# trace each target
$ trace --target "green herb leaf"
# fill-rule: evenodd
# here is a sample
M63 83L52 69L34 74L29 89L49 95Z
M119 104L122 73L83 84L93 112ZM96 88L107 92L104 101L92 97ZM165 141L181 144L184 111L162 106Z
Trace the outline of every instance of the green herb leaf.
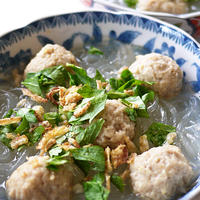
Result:
M31 109L27 108L20 108L22 109L18 110L17 115L18 116L24 117L25 115L25 117L28 122L35 123L37 122L37 119L35 115L35 111Z
M65 140L69 138L73 138L76 134L75 133L70 131L71 132L68 132L64 135L63 135L56 139L56 143L58 144L62 144Z
M103 90L95 89L88 85L85 85L79 89L78 90L77 92L84 98L90 98L96 96L100 94L104 94L105 92L105 90Z
M44 120L45 120L49 121L52 125L56 125L54 124L58 125L61 120L60 118L60 114L56 112L47 112L49 113L45 113L44 116Z
M121 79L110 78L109 81L110 85L112 89L116 90L121 87L124 83Z
M62 147L58 146L54 147L49 150L49 153L50 157L59 156L60 153L64 151L63 150Z
M15 129L15 133L19 133L21 135L27 132L28 132L29 128L30 128L29 123L25 116L22 118L22 120L19 126Z
M98 146L91 146L87 147L84 147L76 149L72 149L70 150L74 159L79 161L83 161L87 162L90 166L90 170L102 172L104 172L105 168L105 164L104 149L102 147Z
M154 91L151 91L147 93L142 96L142 99L145 104L147 104L149 102L154 100L155 96L155 95Z
M137 116L140 117L146 117L148 118L149 116L147 111L146 106L142 100L139 96L132 96L124 99L133 105L130 107L135 108L136 112L137 112Z
M44 96L45 93L49 91L52 87L57 86L66 86L67 84L68 79L69 79L67 70L66 69L64 66L56 66L48 68L47 68L37 73L28 73L26 78L22 84L32 92L35 94L37 94L40 96Z
M103 55L104 54L101 50L92 46L91 46L89 50L88 49L88 54L90 54Z
M86 84L92 87L92 88L96 88L97 87L96 84L96 80L92 78L90 78L87 74L87 72L83 68L76 66L72 64L68 64L66 65L68 69L69 68L73 70L76 76L76 80L77 78L79 82L83 84ZM73 76L75 77L74 74Z
M108 95L108 99L120 99L118 98L122 99L128 97L129 95L122 92L110 90L107 94Z
M52 80L52 84L55 84L60 86L64 86L65 87L68 80L68 73L65 67L61 65L62 66L58 66L47 68L41 71L41 74L47 77L51 80Z
M135 109L131 108L128 108L128 106L125 110L125 111L129 117L130 120L135 122L137 117L137 113Z
M165 141L168 134L172 132L176 132L176 128L170 125L167 125L160 123L155 122L151 124L151 125L145 133L147 135L147 139L151 142L152 142L154 146L161 146Z
M22 82L21 83L32 92L35 94L40 95L38 96L43 96L41 88L39 82L39 76L38 74L34 74L34 76L32 72L31 74L32 76L29 78L27 78ZM30 76L29 74L28 77Z
M8 112L2 117L5 118L10 118L11 116L14 112L14 111L15 110L12 109L8 110Z
M97 70L96 69L96 74L94 78L96 80L100 80L102 82L106 82L106 80L104 79L102 74Z
M72 74L68 73L69 79L70 80L69 83L70 86L76 85L77 86L83 83L81 81L76 74Z
M123 182L122 178L120 176L113 174L111 177L111 181L122 193L124 190L125 184Z
M184 0L184 1L189 3L198 2L200 0Z
M121 80L124 82L124 83L129 81L133 79L134 80L135 80L131 72L127 69L125 69L125 71L124 69L120 75Z
M7 133L13 133L14 135L14 132L17 126L17 124L9 124L11 125L0 126L0 141L5 145L10 148L11 148L10 145L11 139L8 139L6 136Z
M109 191L103 186L104 179L104 175L99 173L100 174L95 175L93 179L90 181L88 181L84 183L83 182L84 192L86 200L107 200L109 195Z
M83 99L82 103L78 105L75 111L81 107L83 107L89 100L91 104L89 108L86 113L81 116L82 117L77 118L74 116L71 117L69 121L70 123L79 122L87 120L89 120L89 123L104 109L107 98L107 95L105 94L100 93L100 94L94 97L90 98Z
M117 90L117 91L122 92L126 89L131 89L135 86L140 85L151 85L154 83L152 82L148 82L137 80L133 77L132 73L127 69L123 70L121 74L119 79L113 78L109 79L109 82L112 88L112 89Z
M81 146L89 144L93 144L95 140L99 134L105 121L102 119L98 119L98 120L94 122L81 132L77 135L76 139L77 141Z
M45 128L41 125L39 126L38 127L34 129L33 133L30 133L29 135L29 139L32 144L36 144L34 143L38 142L45 130Z
M70 152L66 151L68 152L63 152L63 154L61 155L52 157L48 159L47 164L47 168L51 170L56 170L54 171L58 170L58 167L67 163L69 163L69 158Z
M124 0L124 2L127 6L131 8L135 8L138 2L138 0Z

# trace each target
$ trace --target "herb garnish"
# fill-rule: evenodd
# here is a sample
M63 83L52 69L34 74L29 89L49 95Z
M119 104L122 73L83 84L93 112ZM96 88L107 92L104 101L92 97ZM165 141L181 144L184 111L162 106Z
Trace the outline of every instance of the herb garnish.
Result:
M167 135L172 132L176 132L176 128L170 125L163 124L161 123L155 122L151 124L151 125L145 133L147 135L147 139L155 146L161 146L166 140Z
M103 55L104 53L99 49L95 47L91 46L88 51L88 54L92 54L95 55L93 54L99 55Z
M109 191L103 186L104 180L105 179L103 174L101 173L97 174L96 174L91 181L88 181L83 183L84 191L85 196L86 200L106 200L108 199Z

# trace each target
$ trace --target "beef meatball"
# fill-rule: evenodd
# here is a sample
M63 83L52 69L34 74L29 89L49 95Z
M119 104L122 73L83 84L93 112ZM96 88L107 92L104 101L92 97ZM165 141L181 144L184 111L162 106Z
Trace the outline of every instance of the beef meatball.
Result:
M42 48L30 62L26 67L25 71L24 72L25 76L28 73L34 73L42 70L49 67L60 65L65 65L66 63L77 64L75 56L69 51L68 51L63 47L57 44L51 45L53 44L47 44Z
M106 103L105 108L103 112L101 117L105 120L104 124L100 133L96 140L97 144L103 147L109 146L113 148L117 147L119 144L123 144L124 142L124 136L128 136L131 140L134 137L135 133L134 134L135 128L135 123L129 119L128 115L125 111L126 106L123 105L120 101L116 100L107 100Z
M138 9L141 10L147 11L162 12L176 14L182 14L188 12L188 7L187 3L183 0L139 0L137 6Z
M60 167L58 171L54 171L46 169L46 162L48 158L47 156L36 156L28 158L30 159L26 162L20 166L15 170L7 181L6 186L8 195L11 200L65 200L69 200L72 186L72 171L68 170L68 166Z
M153 82L155 83L151 86L153 90L158 93L158 95L165 98L169 98L173 97L179 93L182 87L183 72L181 70L174 60L167 56L164 56L160 54L156 53L151 53L144 55L140 55L136 57L136 61L129 67L129 69L133 74L135 78L144 81Z
M165 146L153 148L135 157L134 161L130 165L131 177L133 189L134 193L135 193L141 197L146 200L165 200L170 199L177 193L186 192L187 187L191 181L193 174L192 168L191 168L186 159L179 148L175 146L171 145L163 145Z

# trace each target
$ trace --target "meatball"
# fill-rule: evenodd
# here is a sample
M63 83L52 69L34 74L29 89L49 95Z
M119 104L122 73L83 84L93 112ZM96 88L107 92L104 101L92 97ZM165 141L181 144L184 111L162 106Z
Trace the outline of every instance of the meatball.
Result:
M15 170L7 181L6 186L8 195L11 200L65 200L69 200L71 192L72 186L72 171L68 170L67 166L60 167L58 171L51 171L46 168L46 162L49 156L35 156L29 158L27 162L26 162L20 166Z
M188 7L187 3L183 0L139 0L137 6L138 9L141 10L147 11L162 12L176 14L182 14L188 12Z
M63 47L57 44L51 45L53 44L47 44L42 48L30 62L26 67L25 72L24 70L25 75L28 73L34 73L42 70L49 67L60 65L65 65L66 63L77 64L75 56L69 51L68 51Z
M165 98L169 98L173 97L179 93L182 87L183 72L181 70L174 60L173 61L170 57L155 53L151 53L144 55L140 55L136 57L136 61L129 67L129 69L133 74L135 78L144 81L153 82L155 83L151 86L153 90L158 93L158 95Z
M120 144L124 144L124 136L128 136L131 140L135 135L134 131L135 127L135 123L130 120L126 112L125 111L126 106L123 105L120 101L116 100L107 100L106 103L105 108L103 112L101 117L105 120L104 124L100 133L96 140L97 144L103 147L110 146L111 148L115 148L116 147Z
M169 199L177 193L186 192L187 187L191 181L193 177L193 173L192 169L178 147L171 145L163 145L165 146L153 148L135 157L134 161L130 165L131 177L133 189L134 193L135 193L144 199L153 200L165 200Z

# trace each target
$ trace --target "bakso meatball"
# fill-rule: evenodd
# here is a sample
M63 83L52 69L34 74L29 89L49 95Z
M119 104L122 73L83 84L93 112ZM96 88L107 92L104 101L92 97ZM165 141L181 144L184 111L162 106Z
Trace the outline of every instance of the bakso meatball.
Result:
M60 167L58 171L54 171L46 169L46 162L48 158L47 156L35 156L29 158L27 162L26 162L20 166L15 170L7 181L6 186L8 195L11 200L65 200L69 200L71 191L72 183L72 171L68 170L67 166Z
M193 173L192 169L178 147L171 145L163 145L165 146L153 148L135 157L134 161L130 165L131 176L133 191L136 195L139 195L142 199L149 200L164 200L171 199L174 195L178 193L182 193L186 192L187 188L191 181L193 177Z
M137 6L138 9L141 10L147 11L162 12L176 14L182 14L188 12L188 7L187 3L183 0L139 0Z
M169 57L156 53L149 53L151 54L141 55L137 56L135 61L129 68L135 78L144 81L153 82L155 83L151 86L153 90L158 93L158 95L165 98L169 98L173 97L179 93L182 87L182 83L183 73L180 68L176 63L176 62Z
M47 44L42 48L30 62L26 67L25 71L25 75L28 73L34 73L42 70L49 67L60 65L64 65L67 63L76 64L76 59L74 55L69 51L68 51L63 47L57 44L51 45L53 44Z
M124 140L124 136L128 136L131 140L134 137L135 133L134 134L135 128L135 123L129 119L128 115L125 111L126 106L123 105L120 101L116 100L107 100L106 103L105 108L103 112L101 117L105 120L101 131L99 135L96 140L97 144L103 147L109 146L113 148L117 147L119 144L123 144L125 139Z

